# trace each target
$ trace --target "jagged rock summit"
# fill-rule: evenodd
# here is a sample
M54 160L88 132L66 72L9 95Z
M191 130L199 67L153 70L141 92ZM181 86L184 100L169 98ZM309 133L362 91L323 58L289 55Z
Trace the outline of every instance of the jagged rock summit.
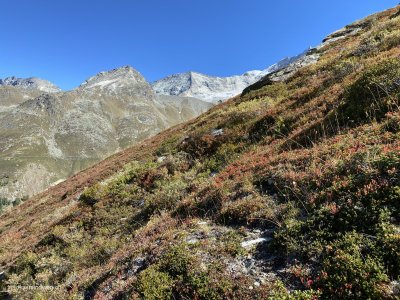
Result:
M54 84L49 81L39 78L35 77L25 78L19 78L12 76L13 77L8 77L4 79L0 79L0 86L11 86L18 87L29 90L37 90L48 93L54 93L59 92L62 90Z

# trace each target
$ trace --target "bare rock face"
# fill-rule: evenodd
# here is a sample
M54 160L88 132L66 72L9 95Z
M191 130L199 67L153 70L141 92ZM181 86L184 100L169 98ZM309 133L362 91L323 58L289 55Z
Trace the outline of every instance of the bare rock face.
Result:
M142 75L131 67L127 66L106 72L102 72L90 78L73 91L64 92L44 93L40 90L19 85L0 87L0 196L11 200L28 195L32 196L48 187L53 183L66 178L118 151L174 125L195 117L213 105L197 99L156 95L149 84Z

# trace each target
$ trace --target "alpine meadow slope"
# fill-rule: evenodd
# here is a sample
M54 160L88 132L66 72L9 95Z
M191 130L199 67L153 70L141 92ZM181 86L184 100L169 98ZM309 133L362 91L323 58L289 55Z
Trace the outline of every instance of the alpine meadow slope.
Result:
M309 52L301 61L269 74L237 96L212 108L197 118L164 131L116 154L17 206L0 217L0 291L17 299L399 299L400 293L400 6L353 23L327 37L323 44ZM97 81L92 86L102 90L112 82Z

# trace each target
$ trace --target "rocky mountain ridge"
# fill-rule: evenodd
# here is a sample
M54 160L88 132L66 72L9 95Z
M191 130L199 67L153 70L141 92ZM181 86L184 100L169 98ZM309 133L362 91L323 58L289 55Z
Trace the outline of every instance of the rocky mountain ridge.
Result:
M43 86L29 84L29 80L18 80L19 84L12 85L11 80L3 81L8 85L0 87L0 198L11 200L28 196L32 196L48 187L55 182L64 179L114 153L172 126L195 117L209 108L210 104L194 98L157 96L141 74L131 67L126 66L98 74L90 78L77 88L67 92L43 92Z
M8 77L4 79L0 79L0 86L9 86L18 87L29 90L37 90L48 93L52 93L61 92L61 89L49 81L39 78L35 77L25 78L19 78L12 76L13 77Z

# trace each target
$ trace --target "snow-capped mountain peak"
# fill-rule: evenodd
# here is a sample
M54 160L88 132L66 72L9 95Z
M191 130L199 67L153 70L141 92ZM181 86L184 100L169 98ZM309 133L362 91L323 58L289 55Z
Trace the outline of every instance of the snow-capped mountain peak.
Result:
M195 72L189 72L174 74L154 82L152 85L155 92L162 95L170 95L192 97L200 99L209 102L216 102L220 100L225 100L241 93L245 88L261 79L266 75L284 68L305 56L307 52L306 51L296 56L286 58L270 66L264 70L255 70L249 71L241 75L237 75L228 77L220 77L210 76Z
M191 97L197 98L209 102L214 102L232 97L238 94L246 87L262 77L262 71L251 71L242 75L227 77L216 77L194 72L188 72L171 75L152 84L153 88L157 94Z

